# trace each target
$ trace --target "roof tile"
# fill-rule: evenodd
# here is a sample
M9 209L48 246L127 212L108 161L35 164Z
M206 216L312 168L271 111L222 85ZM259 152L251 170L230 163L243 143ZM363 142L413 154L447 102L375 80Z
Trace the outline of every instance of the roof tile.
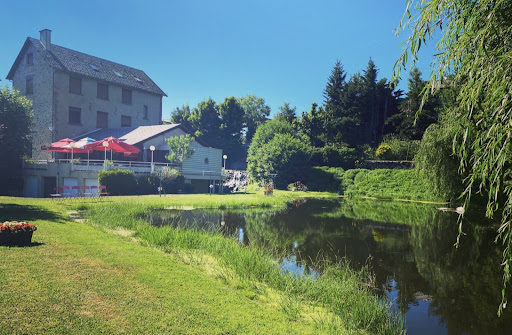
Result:
M107 82L122 86L163 96L167 96L151 79L144 71L83 53L53 44L50 51L46 50L38 39L28 37L26 42L22 50L26 47L27 42L32 43L37 50L45 54L45 56L51 67L61 70ZM8 79L13 76L15 69L21 60L21 52L8 75ZM116 72L122 75L116 75Z

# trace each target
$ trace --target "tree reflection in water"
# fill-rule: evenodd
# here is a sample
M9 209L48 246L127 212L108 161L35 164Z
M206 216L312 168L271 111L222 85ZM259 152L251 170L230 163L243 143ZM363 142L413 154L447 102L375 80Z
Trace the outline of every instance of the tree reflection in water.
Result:
M508 334L512 328L512 312L506 310L501 319L496 316L501 290L501 248L493 243L496 227L491 221L468 214L464 235L459 249L453 248L457 233L457 214L438 211L434 205L385 201L359 200L346 200L336 201L309 200L298 205L292 204L284 211L253 210L235 211L166 211L152 214L151 224L170 224L176 227L190 226L234 237L245 245L265 248L279 260L285 271L291 271L299 275L318 275L326 264L346 258L353 267L358 269L367 264L375 276L376 294L395 297L396 308L406 315L407 327L410 333L427 333L433 331L454 334ZM424 305L428 305L428 314L423 311Z

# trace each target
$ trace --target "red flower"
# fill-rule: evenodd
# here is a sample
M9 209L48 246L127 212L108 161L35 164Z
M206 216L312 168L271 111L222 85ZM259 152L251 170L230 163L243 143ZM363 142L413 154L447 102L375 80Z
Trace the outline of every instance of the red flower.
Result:
M5 232L17 232L24 231L22 232L29 231L34 231L38 229L35 225L24 222L10 221L6 221L2 223L0 223L0 231Z

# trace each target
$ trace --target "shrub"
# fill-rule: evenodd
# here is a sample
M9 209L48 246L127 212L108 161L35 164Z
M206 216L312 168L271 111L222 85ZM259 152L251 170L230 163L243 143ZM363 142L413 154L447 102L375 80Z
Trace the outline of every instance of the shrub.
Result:
M387 144L380 144L378 148L377 149L375 154L378 159L391 159L391 146Z
M420 175L424 180L428 181L435 193L446 200L455 200L463 191L464 184L463 182L465 175L461 175L459 171L459 161L452 148L453 142L453 130L448 126L435 124L428 127L421 142L421 146L416 158L416 168Z
M341 194L345 194L348 188L355 184L358 181L365 177L370 171L371 170L361 169L354 169L350 170L347 170L343 175L339 188L339 193Z
M164 167L161 173L161 183L163 188L166 193L178 193L179 191L183 192L185 189L185 179L182 173L175 169L171 169Z
M116 169L109 170L99 171L98 176L98 181L100 185L106 185L108 192L112 195L128 195L135 194L137 183L135 175L132 171L120 169L116 168Z
M311 164L314 166L340 167L344 169L350 169L355 168L357 161L361 160L362 156L361 152L360 152L353 148L343 147L338 147L335 145L327 145L321 148L313 148L313 154L311 160Z
M260 184L264 184L270 180L272 175L276 176L273 178L274 184L277 188L285 188L291 182L301 179L305 171L309 166L309 161L311 156L310 147L307 143L307 139L297 134L292 126L288 123L279 119L275 119L264 123L258 127L249 148L247 162L248 164L247 169L254 181Z
M147 175L143 175L138 177L137 180L137 194L141 195L146 194L155 194L159 191L157 191L157 187L160 185L160 181L158 176L154 174L150 174L149 176Z
M420 141L416 140L402 139L398 137L394 136L386 136L377 149L375 154L378 159L395 160L413 160L417 153L419 149L420 145Z
M339 168L323 166L324 167L313 167L307 170L304 180L307 184L310 191L320 191L335 192L339 191L339 186L342 180L344 172L343 168Z

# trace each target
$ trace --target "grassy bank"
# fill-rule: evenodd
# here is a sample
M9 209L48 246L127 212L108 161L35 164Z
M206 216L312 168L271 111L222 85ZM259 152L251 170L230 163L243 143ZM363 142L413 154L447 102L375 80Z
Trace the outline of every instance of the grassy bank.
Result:
M337 192L345 196L358 198L365 197L381 199L407 200L418 201L443 202L446 200L435 192L432 184L419 175L416 170L388 169L378 169L374 170L362 169L355 169L343 170L342 168L314 167L307 172L304 179L307 185L310 189L315 191L322 190L328 190L332 192Z
M341 184L344 191L344 195L352 197L370 197L382 199L396 199L422 201L442 202L446 201L432 191L432 187L427 181L419 177L415 170L383 169L371 170L358 169L354 170L349 170L345 171Z
M102 203L51 202L45 199L0 199L0 219L28 220L38 225L34 238L36 245L30 248L0 248L3 261L0 265L0 319L0 333L127 333L240 334L375 333L390 334L399 332L384 305L370 293L371 277L364 271L356 272L343 265L334 266L317 280L298 278L281 273L270 255L261 249L243 247L233 239L198 231L151 227L141 219L141 215L155 208L184 207L219 207L244 208L250 206L280 206L298 196L288 192L277 192L275 197L262 197L258 195L241 195L149 197L114 197ZM71 222L65 213L70 209L79 209L87 219L86 223Z
M177 194L157 196L153 195L141 196L109 197L109 203L119 203L125 206L136 206L140 205L151 208L205 208L228 209L239 209L256 207L261 208L285 207L288 202L298 199L311 197L320 198L333 198L337 196L336 194L327 192L291 192L279 190L274 190L274 196L263 196L262 191L245 193L213 194Z

